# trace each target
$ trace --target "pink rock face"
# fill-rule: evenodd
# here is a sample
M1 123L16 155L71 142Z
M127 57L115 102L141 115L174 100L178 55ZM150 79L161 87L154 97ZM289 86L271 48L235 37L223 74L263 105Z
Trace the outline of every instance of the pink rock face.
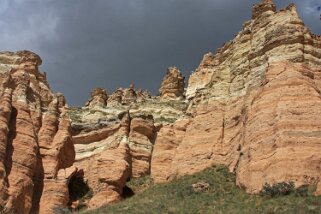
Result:
M41 63L40 57L33 53L25 51L15 53L7 52L0 53L0 86L0 109L1 107L0 120L1 133L0 142L1 151L0 158L0 204L4 208L4 212L15 213L26 213L37 212L44 213L53 212L54 206L66 207L69 198L67 184L68 186L68 178L60 179L59 184L56 182L58 171L66 168L72 165L75 155L74 149L70 133L70 123L69 118L66 112L63 96L52 93L45 79L45 75L38 71L38 67ZM60 193L63 195L63 200L56 201L52 196L56 194L63 187L67 190ZM47 192L48 188L53 190ZM53 202L48 205L48 201Z

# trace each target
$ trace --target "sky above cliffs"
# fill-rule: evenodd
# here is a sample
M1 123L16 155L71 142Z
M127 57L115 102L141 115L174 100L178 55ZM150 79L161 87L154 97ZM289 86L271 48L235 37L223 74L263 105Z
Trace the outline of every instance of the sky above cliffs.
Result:
M88 98L91 90L96 87L103 87L110 93L119 87L128 87L130 83L134 83L137 88L149 89L156 94L168 66L177 66L186 77L197 67L204 54L208 52L214 52L225 42L232 39L237 32L241 29L243 22L250 19L252 5L260 0L135 0L7 0L0 0L0 50L16 51L25 49L33 51L40 55L43 60L41 70L46 71L50 86L54 91L64 93L70 105L83 105ZM315 34L321 34L321 23L320 16L321 0L274 0L279 9L286 6L291 2L295 2L301 17L306 24Z

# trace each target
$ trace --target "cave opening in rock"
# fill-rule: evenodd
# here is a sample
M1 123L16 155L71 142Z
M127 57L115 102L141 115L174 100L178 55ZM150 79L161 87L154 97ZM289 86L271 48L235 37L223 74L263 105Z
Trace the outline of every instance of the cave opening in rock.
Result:
M129 198L135 195L134 191L129 187L127 185L123 188L122 197L125 198Z
M68 185L69 195L69 201L68 205L73 209L79 210L83 208L87 208L87 203L89 199L93 196L93 194L92 190L84 179L84 174L83 170L79 170L70 180ZM77 202L75 206L74 202Z

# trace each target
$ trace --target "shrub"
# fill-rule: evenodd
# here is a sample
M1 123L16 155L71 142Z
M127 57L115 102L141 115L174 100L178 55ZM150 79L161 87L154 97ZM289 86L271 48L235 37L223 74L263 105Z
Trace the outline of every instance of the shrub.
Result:
M260 195L266 195L272 197L274 197L288 195L293 192L295 191L295 187L294 182L290 181L292 182L282 182L271 185L267 183L263 186L263 188L260 193L262 194Z

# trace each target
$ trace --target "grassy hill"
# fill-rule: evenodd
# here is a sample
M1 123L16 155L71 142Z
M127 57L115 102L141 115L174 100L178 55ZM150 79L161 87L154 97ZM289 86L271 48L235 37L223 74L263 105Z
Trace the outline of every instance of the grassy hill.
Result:
M298 190L291 189L283 192L278 188L276 192L282 195L269 194L269 190L274 189L271 186L264 195L251 195L246 193L235 185L235 176L228 172L227 168L220 166L206 169L205 171L189 176L185 176L165 184L152 184L151 180L147 177L130 181L128 185L136 194L120 203L103 207L95 210L89 210L81 213L91 214L104 213L144 213L148 214L157 213L222 213L302 213L321 213L321 197L315 197L311 195L311 188L302 188ZM203 191L196 191L191 185L201 182L209 184L208 188L204 187Z

